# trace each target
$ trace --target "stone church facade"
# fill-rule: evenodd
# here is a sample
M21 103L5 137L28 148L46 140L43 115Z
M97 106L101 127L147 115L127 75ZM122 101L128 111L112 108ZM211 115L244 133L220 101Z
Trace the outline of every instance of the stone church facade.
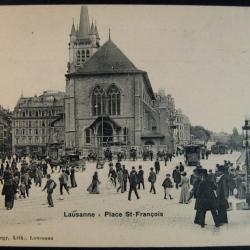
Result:
M66 150L76 149L84 153L90 149L99 147L122 146L133 146L154 145L157 147L162 146L164 149L171 150L172 136L168 122L169 120L168 104L162 95L160 97L155 94L152 88L147 72L137 68L116 45L110 38L101 46L96 24L90 26L87 7L82 7L81 10L79 28L75 29L74 23L70 35L68 71L66 75L65 120L65 146Z

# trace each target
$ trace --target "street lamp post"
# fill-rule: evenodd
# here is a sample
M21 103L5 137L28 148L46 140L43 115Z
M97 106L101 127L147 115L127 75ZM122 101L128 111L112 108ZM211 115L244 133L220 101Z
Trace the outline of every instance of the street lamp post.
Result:
M249 143L248 141L249 137L248 132L250 129L250 118L245 118L245 123L243 127L242 126L243 132L243 134L245 130L245 142L246 160L245 162L246 166L246 181L247 185L246 196L246 202L248 205L248 210L250 207L250 177L249 160Z
M100 110L101 112L100 111L101 115L100 113L101 117L101 127L102 125L101 129L102 127L101 133L101 137L99 141L99 144L98 141L99 140L97 139L98 153L98 159L100 156L100 147L101 149L101 161L103 158L103 134L104 134L103 127L103 117L102 110ZM96 115L98 115L98 104L96 104L95 107L96 111ZM98 138L98 133L97 131L97 138Z

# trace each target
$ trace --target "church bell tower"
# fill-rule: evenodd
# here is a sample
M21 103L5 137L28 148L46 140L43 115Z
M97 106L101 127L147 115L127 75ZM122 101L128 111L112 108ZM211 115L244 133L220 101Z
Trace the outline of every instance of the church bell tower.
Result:
M78 68L82 67L85 62L97 51L100 46L100 38L98 32L97 25L92 22L90 27L88 10L87 6L82 6L80 14L79 27L76 28L74 22L73 22L70 34L69 51L68 73L75 72Z

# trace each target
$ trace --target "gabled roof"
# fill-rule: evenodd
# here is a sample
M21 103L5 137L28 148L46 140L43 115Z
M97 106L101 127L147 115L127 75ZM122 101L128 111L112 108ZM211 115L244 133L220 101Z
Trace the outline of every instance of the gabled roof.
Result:
M155 97L147 72L137 69L135 66L127 57L114 43L110 38L91 58L82 65L82 67L78 68L75 72L68 74L68 76L87 75L113 74L119 74L138 73L142 74L144 81L146 87L150 95L154 101Z
M75 72L69 75L82 74L97 74L110 73L108 74L117 73L142 73L143 71L137 69L134 65L123 53L111 40L108 40L86 63L85 62L81 68L80 68Z

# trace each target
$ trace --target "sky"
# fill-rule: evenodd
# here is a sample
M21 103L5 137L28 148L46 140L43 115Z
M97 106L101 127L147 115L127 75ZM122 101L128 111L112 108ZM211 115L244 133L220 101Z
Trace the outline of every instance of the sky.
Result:
M111 28L111 39L127 56L134 63L137 68L147 71L153 88L155 92L163 88L175 98L176 107L181 109L190 119L192 125L204 125L207 129L217 132L223 131L232 132L232 127L237 127L240 131L246 115L250 115L250 8L246 7L184 6L156 6L88 5L90 20L96 21L101 39L101 45L108 39L108 29ZM59 6L0 6L0 103L3 107L13 109L22 92L26 96L40 95L45 90L65 90L65 76L68 59L68 49L69 35L74 17L75 24L79 23L80 5L64 5Z

